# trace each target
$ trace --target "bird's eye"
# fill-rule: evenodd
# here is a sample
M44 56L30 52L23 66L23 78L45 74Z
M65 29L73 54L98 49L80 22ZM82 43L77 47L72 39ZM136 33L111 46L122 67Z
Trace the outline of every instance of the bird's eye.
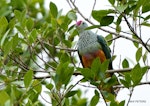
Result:
M82 24L84 25L86 23L83 22Z

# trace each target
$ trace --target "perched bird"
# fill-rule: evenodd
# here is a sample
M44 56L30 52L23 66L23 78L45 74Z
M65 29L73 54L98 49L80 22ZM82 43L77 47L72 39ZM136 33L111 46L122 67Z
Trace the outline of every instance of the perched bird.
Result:
M85 30L88 26L85 22L81 21L79 21L76 23L76 27L79 34L78 47L78 52L81 62L83 66L83 67L88 68L90 68L92 63L94 59L98 57L100 59L101 63L105 61L106 59L110 59L110 61L108 69L112 69L112 63L111 58L110 49L107 44L106 40L101 36L96 34L89 30ZM112 88L112 86L110 89L109 87L107 91L111 93L112 91L113 93ZM111 74L108 76L112 76Z

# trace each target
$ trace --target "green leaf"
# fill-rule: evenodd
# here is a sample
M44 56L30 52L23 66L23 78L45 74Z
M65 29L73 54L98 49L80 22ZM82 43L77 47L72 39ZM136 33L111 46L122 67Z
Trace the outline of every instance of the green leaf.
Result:
M64 62L66 63L62 62L58 65L58 66L56 70L56 76L55 74L54 79L56 86L57 89L60 89L63 84L64 84L66 87L69 82L74 70L74 67L70 67L69 64L71 62Z
M57 6L52 2L50 2L50 9L51 15L55 18L57 18L58 12Z
M120 24L122 21L122 15L120 15L117 19L117 20L116 24L119 25L120 25Z
M125 100L124 100L120 102L118 106L124 106L125 104Z
M6 18L4 17L0 17L0 39L3 33L4 34L7 28L8 24L8 22Z
M146 22L143 22L141 25L145 26L150 27L150 23ZM149 16L149 18L150 18L150 17Z
M114 16L105 16L101 18L100 23L101 26L106 26L110 25L113 21L114 20Z
M133 42L134 45L137 49L139 47L139 43L135 42ZM132 38L138 40L136 36L134 35L132 35Z
M115 2L115 1L116 0L108 0L113 6Z
M147 0L138 0L137 3L135 10L141 9L140 8L141 6L147 4L147 1L146 3Z
M27 71L27 72L24 77L24 84L27 89L29 86L30 86L33 79L33 72L34 71L31 70Z
M67 98L75 95L76 93L77 95L78 90L73 90L75 91L70 91L64 96Z
M16 10L14 12L16 18L20 23L22 28L24 28L26 23L25 21L26 19L26 10L22 11Z
M74 20L76 21L77 19L76 13L74 12L69 12L67 15L69 19Z
M15 49L19 42L19 38L17 33L14 37L13 35L12 43L13 41L12 47L13 51Z
M26 28L27 26L28 31L31 31L34 26L34 22L32 18L29 18L26 23Z
M100 70L104 72L106 72L108 68L110 61L111 60L105 60L101 65L101 69Z
M95 94L92 98L90 102L90 106L96 106L99 101L100 98L98 93L95 89Z
M125 10L128 6L128 4L122 5L122 4L117 7L115 8L121 13L125 11Z
M113 44L111 43L113 42L108 40L114 39L113 38L112 34L109 34L105 37L106 41L109 41L108 44L109 45Z
M128 73L126 73L125 76L125 80L127 81L128 85L128 87L131 86L132 79L130 74Z
M143 56L143 62L145 63L148 58L147 59L148 51L146 51Z
M137 50L136 55L136 61L139 62L140 58L141 60L142 54L142 47L141 47Z
M47 88L50 90L52 90L53 86L54 88L53 84L50 83L46 85L46 89Z
M141 68L141 67L138 63L131 71L131 77L133 82L133 86L135 86L139 84L142 78L146 71L147 71L148 67L145 67Z
M131 87L130 86L127 81L126 81L122 79L120 79L121 84L122 84L127 88Z
M36 29L33 29L30 35L29 36L29 40L30 44L34 43L37 39L38 34Z
M101 26L99 25L92 25L94 26L90 26L85 29L88 30L96 28L99 28Z
M70 58L68 54L67 53L63 53L60 58L60 62L63 63L71 61L70 60Z
M100 22L103 17L106 16L111 13L114 13L114 10L93 10L92 12L92 16L96 21Z
M20 33L24 36L26 36L25 30L20 26L15 26Z
M11 40L6 42L6 43L3 47L4 52L4 56L7 56L10 52L11 54L12 49L13 41L11 38Z
M40 81L36 80L34 80L32 84L32 86L35 88L33 89L37 91L35 92L40 94L42 90L42 86Z
M0 104L1 106L5 106L6 102L10 99L9 94L8 96L7 92L3 91L0 91Z
M142 7L142 13L145 13L150 11L150 7L149 9L150 5L150 1L149 3L147 3L143 6Z
M96 76L100 70L100 67L101 63L99 58L95 58L97 59L94 59L93 63L92 61L91 69L94 73Z
M124 59L122 63L122 67L125 68L129 68L129 63L127 59Z
M94 75L94 72L92 71L88 68L78 68L78 69L84 77L84 78L89 79L93 79Z

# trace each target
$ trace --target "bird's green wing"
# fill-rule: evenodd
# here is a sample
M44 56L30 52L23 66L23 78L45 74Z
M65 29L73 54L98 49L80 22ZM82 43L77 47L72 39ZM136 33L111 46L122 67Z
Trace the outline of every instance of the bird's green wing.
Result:
M112 63L111 56L110 52L111 52L109 47L104 37L103 37L99 35L98 34L97 39L98 41L102 47L102 49L104 52L107 59L110 59L110 62L109 69L112 69Z

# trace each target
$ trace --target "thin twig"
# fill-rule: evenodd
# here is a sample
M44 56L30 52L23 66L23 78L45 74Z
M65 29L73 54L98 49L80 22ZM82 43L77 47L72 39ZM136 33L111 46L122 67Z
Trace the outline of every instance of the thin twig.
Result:
M129 22L128 22L126 17L125 16L125 21L126 21L129 27L129 28L133 34L135 34L138 38L137 43L139 43L143 45L146 49L149 53L150 52L150 48L149 50L147 46L149 46L145 44L142 39L140 39L134 30L131 26ZM105 29L101 27L99 27L99 29L107 33L110 33L116 36L121 36L119 37L125 38L132 41L136 41L137 40L132 40L132 38L126 37L123 35L110 31ZM80 16L86 20L88 22L93 25L95 24L88 19L80 12L78 8L74 3L72 0L70 0L70 1L74 7L76 11L80 14Z
M96 5L96 0L94 0L94 3L92 9L93 11ZM90 14L89 20L90 20L92 16ZM92 14L92 11L91 12Z
M131 88L130 93L129 99L126 106L128 106L131 100L132 95L134 90L134 88Z
M137 86L146 85L150 85L150 82L142 82L137 85ZM114 89L117 88L126 88L122 85L114 85L113 87Z
M41 98L46 102L49 104L53 104L52 103L46 100L42 95L43 94L40 94Z
M122 14L128 26L131 31L138 39L148 52L150 52L150 50L147 46L146 43L143 42L143 41L138 35L135 31L134 29L130 24L125 15L126 14Z
M43 42L39 39L38 40L40 43L42 48L47 55L52 58L53 61L58 64L58 63L50 53L48 53L44 46Z

